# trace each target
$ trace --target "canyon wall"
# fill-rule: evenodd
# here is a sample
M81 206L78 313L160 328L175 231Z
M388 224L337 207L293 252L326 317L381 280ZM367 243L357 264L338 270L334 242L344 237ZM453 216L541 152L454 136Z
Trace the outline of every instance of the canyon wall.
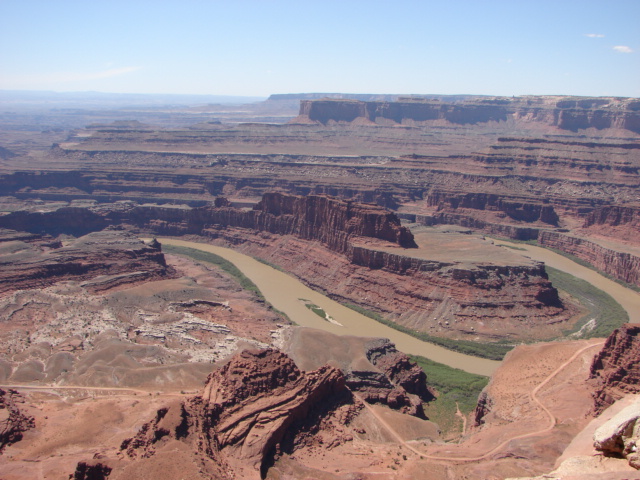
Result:
M538 241L540 245L558 250L574 255L579 258L588 262L596 268L616 278L628 283L635 285L640 286L640 257L630 253L618 251L608 248L588 240L556 232L548 231L541 231L538 237Z
M592 226L601 225L612 227L623 226L628 226L636 229L640 229L640 205L620 205L616 206L605 206L598 208L586 216L583 227L587 228Z
M461 124L495 121L505 121L507 117L507 111L504 106L496 105L471 104L467 105L448 104L437 101L426 101L422 102L408 101L386 102L368 102L353 100L335 100L323 99L321 100L301 100L300 105L300 113L297 121L303 118L307 118L311 121L325 124L331 121L340 122L351 122L360 118L372 122L383 120L390 120L396 123L402 123L408 120L419 122L431 120L444 120L452 123Z

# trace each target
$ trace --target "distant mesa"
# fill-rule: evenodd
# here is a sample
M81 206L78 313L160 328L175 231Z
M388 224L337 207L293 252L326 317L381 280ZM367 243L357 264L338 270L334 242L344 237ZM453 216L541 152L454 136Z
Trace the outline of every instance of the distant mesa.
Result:
M367 123L382 125L397 124L420 124L437 121L460 125L511 121L542 124L572 131L591 128L599 130L610 128L627 130L640 133L640 102L634 98L601 97L595 98L547 96L503 97L469 97L465 99L442 99L432 96L399 96L396 101L382 100L366 100L354 98L341 98L301 99L299 116L290 123L308 123L327 124L332 122Z

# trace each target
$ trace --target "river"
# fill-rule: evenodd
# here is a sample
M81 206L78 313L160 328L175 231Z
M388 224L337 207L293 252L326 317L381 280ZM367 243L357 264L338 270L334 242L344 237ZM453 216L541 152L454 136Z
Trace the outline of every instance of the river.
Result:
M216 254L231 262L256 284L268 302L277 309L285 313L300 326L316 328L340 335L347 335L389 338L402 352L423 356L446 365L472 373L490 376L501 363L451 351L400 332L356 312L307 287L295 278L236 251L222 247L170 238L158 238L161 243L191 248ZM579 265L567 258L539 247L517 244L512 245L528 250L522 254L536 260L543 261L550 266L581 278L610 294L614 298L626 309L632 322L640 322L640 295L606 278L594 271ZM305 306L305 302L301 298L320 307L336 322L326 321ZM505 245L509 242L499 241Z
M191 248L216 254L231 262L256 284L267 301L277 309L285 313L300 326L316 328L340 335L347 335L389 338L400 351L410 354L420 355L441 363L476 374L490 376L501 362L461 354L421 340L391 328L354 311L309 288L295 278L236 251L223 247L169 238L157 238L160 243ZM324 320L305 306L305 302L299 299L305 299L322 308L337 324Z

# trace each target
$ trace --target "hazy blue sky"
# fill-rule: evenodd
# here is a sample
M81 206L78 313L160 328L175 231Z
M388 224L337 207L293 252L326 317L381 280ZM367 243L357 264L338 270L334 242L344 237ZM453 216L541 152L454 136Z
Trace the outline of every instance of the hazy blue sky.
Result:
M519 0L381 1L227 0L223 1L167 0L144 1L94 0L0 0L0 89L121 92L126 93L183 93L266 96L272 93L297 93L301 92L477 94L502 95L551 94L640 96L640 0Z

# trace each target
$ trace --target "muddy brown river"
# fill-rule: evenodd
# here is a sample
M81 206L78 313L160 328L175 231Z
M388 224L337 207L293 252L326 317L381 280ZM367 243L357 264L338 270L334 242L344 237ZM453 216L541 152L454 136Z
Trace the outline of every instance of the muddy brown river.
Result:
M499 366L500 362L483 359L451 351L444 348L415 338L386 326L354 311L307 287L295 278L236 251L222 247L170 238L158 238L161 243L191 248L219 255L232 263L257 285L267 301L277 309L285 313L300 326L316 328L340 335L347 335L389 338L402 352L423 356L446 365L472 373L489 376ZM631 320L638 323L640 311L640 295L566 258L541 248L518 244L519 247L528 249L522 254L541 261L555 268L565 271L590 282L608 293L618 301L629 313ZM322 308L332 320L324 320L306 307L304 303L312 303Z

